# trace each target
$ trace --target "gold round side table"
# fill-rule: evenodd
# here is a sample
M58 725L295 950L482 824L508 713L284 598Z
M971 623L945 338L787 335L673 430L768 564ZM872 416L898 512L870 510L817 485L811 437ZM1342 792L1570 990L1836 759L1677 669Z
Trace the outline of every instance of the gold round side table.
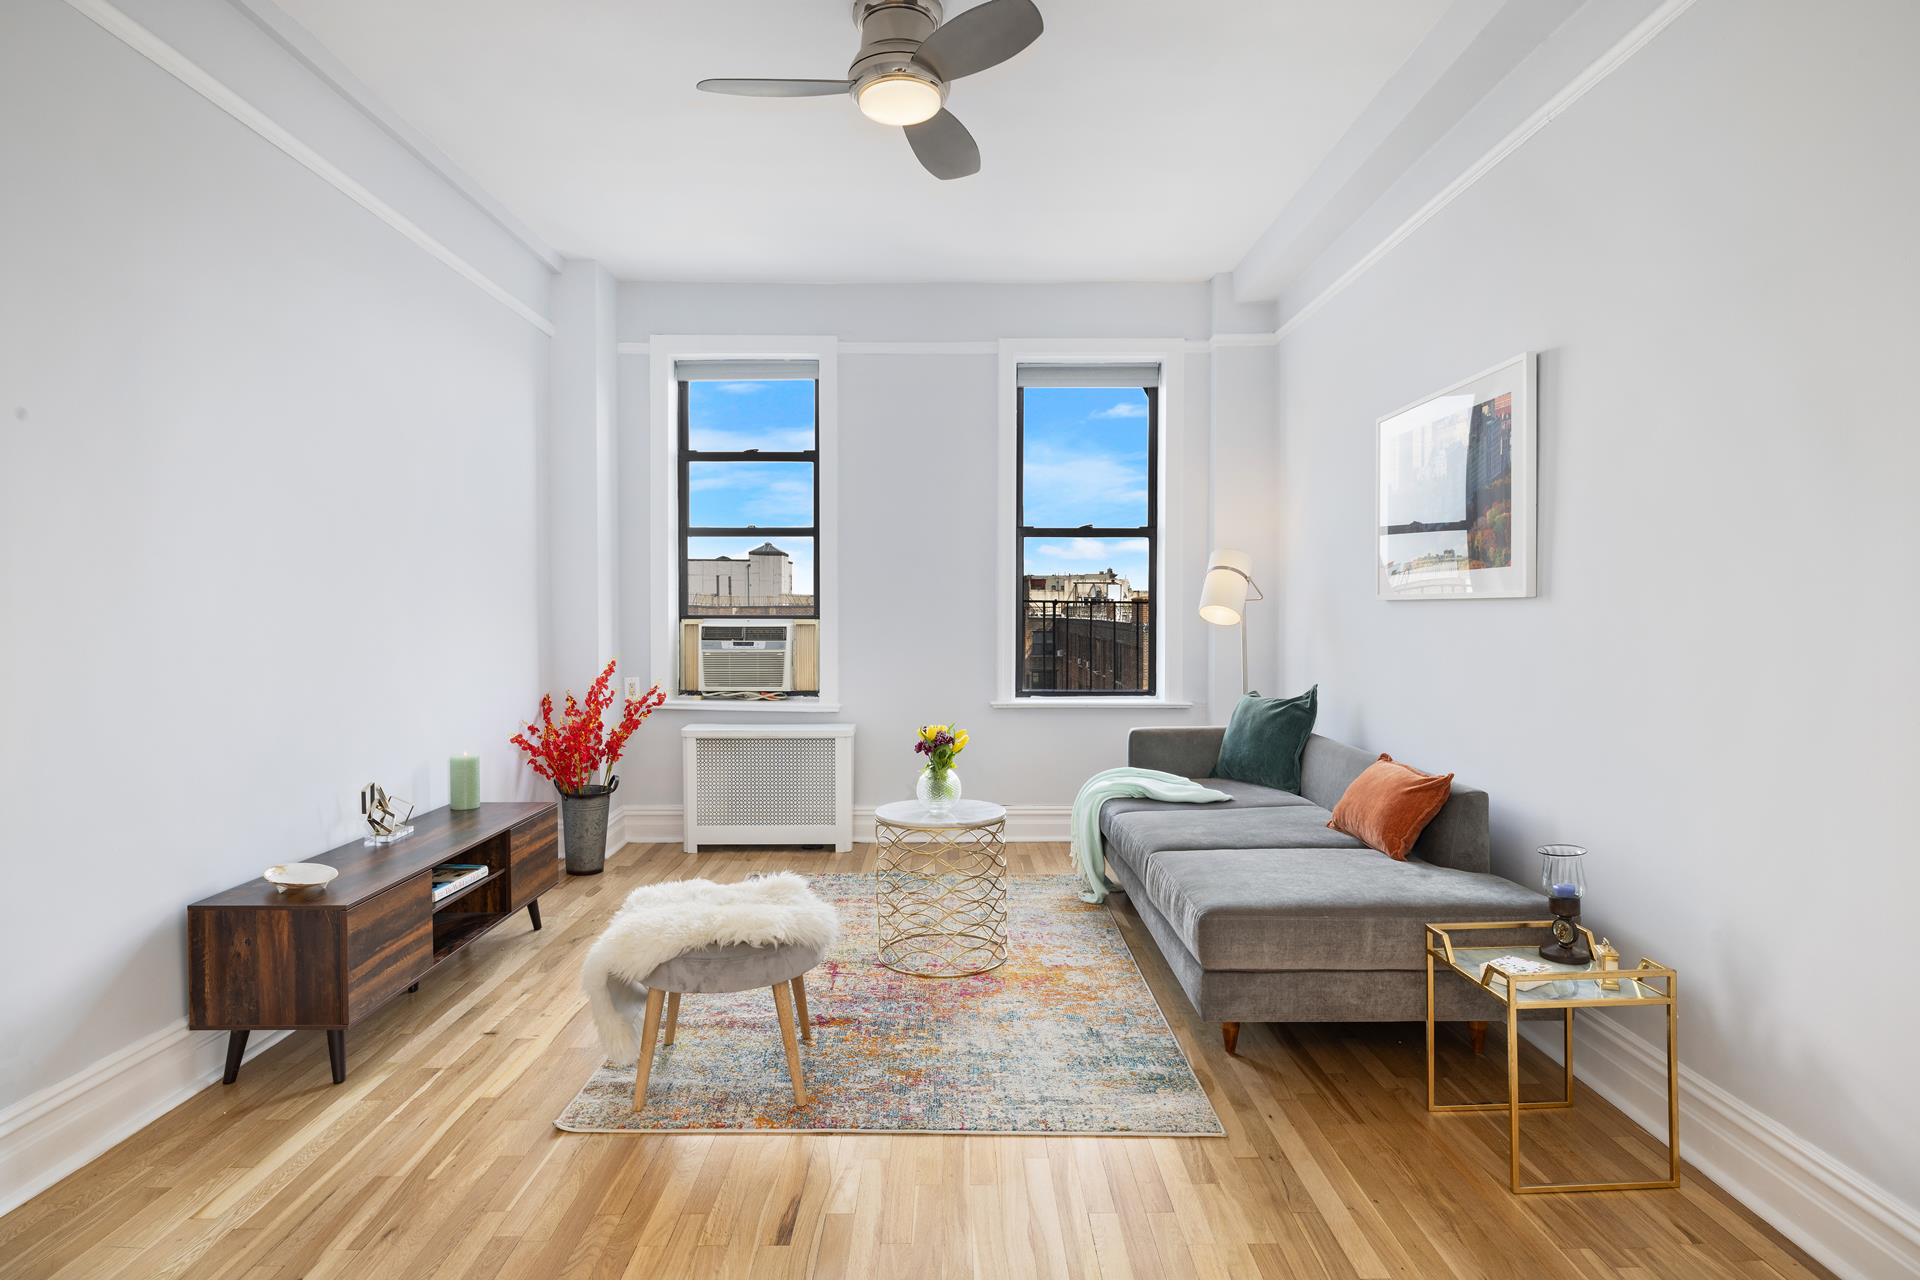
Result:
M918 800L879 805L875 813L878 856L876 901L878 954L883 965L899 972L922 977L957 977L990 971L1007 960L1007 864L1004 847L1005 807L988 801L961 798L946 815L935 816Z

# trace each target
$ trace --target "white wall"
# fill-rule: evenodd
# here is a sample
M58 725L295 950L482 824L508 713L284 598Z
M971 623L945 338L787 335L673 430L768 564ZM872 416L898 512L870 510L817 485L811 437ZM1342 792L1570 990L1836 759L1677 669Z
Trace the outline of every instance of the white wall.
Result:
M1280 349L1283 675L1291 686L1320 682L1323 729L1491 791L1498 871L1531 881L1539 842L1569 839L1592 847L1590 925L1682 974L1682 1061L1698 1075L1907 1203L1920 1205L1920 1103L1911 1068L1920 1051L1904 949L1920 874L1909 840L1920 694L1913 661L1920 435L1909 425L1920 281L1912 234L1920 187L1911 134L1920 100L1909 57L1920 37L1920 8L1895 0L1828 6L1703 0L1283 339ZM1379 415L1527 348L1540 352L1541 570L1538 599L1480 603L1378 603L1371 574L1372 426ZM1848 1259L1897 1259L1852 1242Z
M356 835L358 786L377 778L427 808L445 803L449 753L478 750L490 799L533 793L504 740L539 692L542 520L534 473L548 357L542 332L116 37L58 0L21 0L0 18L0 608L0 791L10 908L0 939L0 1139L40 1112L9 1108L125 1049L164 1046L186 1013L185 905L277 862L314 854ZM255 41L243 62L262 88L279 52L227 5L195 2L155 12L196 37L208 64ZM453 192L388 183L371 161L359 171L417 219L479 255L499 234L458 212ZM1 1202L72 1156L73 1135L59 1149L10 1147ZM335 153L361 160L389 143L335 99ZM282 56L282 104L318 131L319 100ZM540 271L509 282L543 306Z
M619 301L619 339L642 344L653 334L801 334L839 337L840 546L837 550L841 603L841 711L817 717L857 724L855 805L862 808L910 794L916 762L910 751L912 727L929 720L959 720L973 735L960 767L968 792L1020 807L1063 812L1089 773L1124 760L1126 731L1139 723L1205 723L1211 715L1208 651L1215 641L1192 607L1212 529L1264 551L1273 545L1270 513L1238 488L1232 510L1211 510L1217 433L1265 449L1271 440L1271 345L1208 352L1214 319L1209 285L864 287L623 284ZM1172 449L1178 453L1184 517L1164 533L1187 577L1162 614L1167 626L1184 629L1178 696L1192 707L995 709L999 594L1010 589L999 570L997 339L1005 337L1084 339L1177 338L1194 346L1178 359L1184 387ZM670 560L650 544L647 511L650 415L648 355L628 353L620 359L621 658L623 671L647 672L654 611L665 606ZM622 801L633 806L676 807L680 798L678 727L716 712L670 709L641 731L623 769ZM907 596L900 584L941 583L941 598L932 604ZM1214 363L1230 368L1225 404L1215 404ZM901 350L893 344L968 344L966 352ZM1238 643L1226 649L1237 685ZM931 515L938 532L914 525Z

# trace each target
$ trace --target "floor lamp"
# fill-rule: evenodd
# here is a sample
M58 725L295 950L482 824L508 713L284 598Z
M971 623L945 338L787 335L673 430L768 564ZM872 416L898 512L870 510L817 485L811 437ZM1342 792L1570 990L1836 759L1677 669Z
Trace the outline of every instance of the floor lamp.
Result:
M1218 626L1240 626L1242 690L1247 693L1248 648L1243 609L1251 591L1253 600L1264 600L1264 595L1251 577L1251 559L1243 552L1230 549L1216 549L1210 555L1199 606L1199 614L1205 622Z

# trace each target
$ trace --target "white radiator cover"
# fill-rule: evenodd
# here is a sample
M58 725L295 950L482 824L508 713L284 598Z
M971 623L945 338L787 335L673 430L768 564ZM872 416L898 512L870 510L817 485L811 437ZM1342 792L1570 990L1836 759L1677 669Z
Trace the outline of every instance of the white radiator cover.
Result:
M702 724L683 727L683 849L694 854L702 844L831 844L838 852L852 849L852 755L855 727L850 724L827 723L796 725Z

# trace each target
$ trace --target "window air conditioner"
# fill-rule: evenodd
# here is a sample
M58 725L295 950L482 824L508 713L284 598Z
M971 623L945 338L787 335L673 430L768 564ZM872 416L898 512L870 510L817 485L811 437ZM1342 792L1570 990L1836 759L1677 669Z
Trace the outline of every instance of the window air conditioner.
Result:
M702 693L746 692L792 692L794 688L792 624L786 622L701 621L698 626L698 690Z

